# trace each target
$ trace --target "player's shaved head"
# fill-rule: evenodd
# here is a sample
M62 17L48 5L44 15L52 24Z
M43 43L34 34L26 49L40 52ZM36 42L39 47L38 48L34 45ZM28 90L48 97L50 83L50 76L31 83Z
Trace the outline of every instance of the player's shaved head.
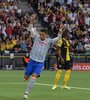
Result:
M62 38L68 38L69 40L69 33L68 29L65 29L62 35Z

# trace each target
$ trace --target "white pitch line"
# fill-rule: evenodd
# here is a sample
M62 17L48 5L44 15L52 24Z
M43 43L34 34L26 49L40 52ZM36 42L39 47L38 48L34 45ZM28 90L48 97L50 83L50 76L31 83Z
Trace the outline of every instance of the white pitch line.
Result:
M15 83L0 83L0 85L8 85L6 84L12 85L16 85L14 84L19 85L17 84L21 85L19 84L24 85L29 84L27 83L17 83L13 82ZM90 88L77 87L71 87L71 89L82 90L90 91ZM43 86L47 86L52 87L54 85L50 84L40 83L35 83L35 85ZM58 87L61 87L61 85L58 85Z
M70 87L73 89L83 90L87 90L90 91L90 88L77 87ZM48 84L36 83L35 84L37 85L48 86L52 86L54 85ZM60 85L58 85L58 87L63 87Z

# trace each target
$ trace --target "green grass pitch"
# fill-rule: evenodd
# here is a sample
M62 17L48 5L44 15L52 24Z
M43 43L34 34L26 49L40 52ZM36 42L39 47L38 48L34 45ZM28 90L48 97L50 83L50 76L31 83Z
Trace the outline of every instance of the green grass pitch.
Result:
M88 72L82 72L82 71L80 72L72 71L70 80L69 81L68 85L72 87L72 89L70 90L62 89L61 90L60 85L62 85L65 71L64 73L63 71L61 78L59 82L59 87L57 89L53 90L51 89L54 82L56 71L44 71L41 73L41 77L36 80L36 83L31 92L29 95L29 100L90 100L90 74L89 70ZM23 81L23 77L24 71L0 71L0 100L23 100L23 95L26 89L28 83L30 79L27 81Z

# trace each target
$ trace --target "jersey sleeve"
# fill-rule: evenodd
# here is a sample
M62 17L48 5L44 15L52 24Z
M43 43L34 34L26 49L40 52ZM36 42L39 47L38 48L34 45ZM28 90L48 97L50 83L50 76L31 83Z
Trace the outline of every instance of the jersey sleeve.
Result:
M52 39L51 40L52 45L54 45L60 40L61 40L62 35L60 34L58 34L58 36Z

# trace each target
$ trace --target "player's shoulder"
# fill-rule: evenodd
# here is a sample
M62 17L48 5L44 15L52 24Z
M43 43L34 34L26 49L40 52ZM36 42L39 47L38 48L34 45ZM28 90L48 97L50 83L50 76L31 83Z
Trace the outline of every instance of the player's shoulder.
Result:
M60 39L57 44L57 46L61 47L61 46L63 42L63 41L64 40Z
M46 40L49 42L52 41L52 40L49 36L47 38L46 36Z
M58 42L58 44L62 44L63 43L63 39L60 39Z

